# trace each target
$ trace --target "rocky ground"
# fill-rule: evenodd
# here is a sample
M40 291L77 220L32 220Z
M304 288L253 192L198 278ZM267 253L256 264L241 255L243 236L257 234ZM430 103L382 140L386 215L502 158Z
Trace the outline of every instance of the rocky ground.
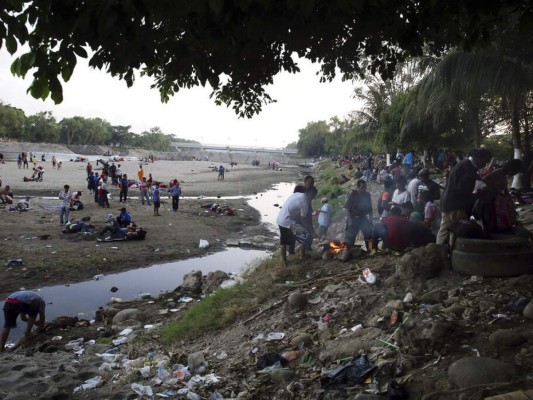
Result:
M392 380L409 393L409 399L505 399L497 394L522 391L532 397L533 307L532 301L533 275L504 278L486 278L460 275L452 270L449 258L442 248L432 245L399 255L384 253L372 257L356 251L347 258L323 253L324 246L317 244L307 258L301 261L290 259L290 269L281 275L260 267L257 272L263 274L263 283L256 290L271 292L269 299L252 313L241 316L226 328L169 345L162 341L162 326L171 321L179 321L185 311L214 287L233 278L219 272L203 278L198 272L189 274L179 289L155 299L147 298L131 302L110 304L100 311L96 324L65 318L54 321L28 345L1 356L0 397L7 399L67 399L71 398L126 399L161 397L196 399L403 399L399 388L395 395L389 392ZM369 283L362 275L367 267L375 276L375 283ZM339 219L332 230L333 236L343 229ZM530 209L526 208L521 215L529 219ZM506 399L528 399L517 395Z

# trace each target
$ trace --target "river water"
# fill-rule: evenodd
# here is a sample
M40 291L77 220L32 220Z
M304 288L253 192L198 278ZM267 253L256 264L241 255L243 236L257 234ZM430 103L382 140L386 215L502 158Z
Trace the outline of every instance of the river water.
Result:
M150 293L154 295L173 290L180 285L183 279L183 275L193 270L201 270L203 274L217 270L239 274L244 268L270 255L266 250L235 248L228 248L224 251L208 254L202 257L159 264L119 273L106 275L101 280L92 280L68 285L58 285L32 289L39 292L47 302L46 313L47 320L51 320L59 316L77 316L83 319L92 319L96 310L101 306L109 303L112 297L119 297L125 300L137 298L141 293ZM260 212L263 221L275 235L278 231L275 221L279 211L279 207L292 192L294 183L279 183L270 190L249 196L248 200L249 204ZM26 325L18 319L18 328L12 330L9 339L13 341L22 335ZM0 312L0 322L3 326L4 315ZM110 291L113 286L119 289L115 294Z

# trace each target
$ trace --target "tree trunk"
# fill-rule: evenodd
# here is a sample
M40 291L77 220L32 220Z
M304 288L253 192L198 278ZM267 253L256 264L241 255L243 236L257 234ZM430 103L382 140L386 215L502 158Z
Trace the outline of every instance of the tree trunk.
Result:
M512 137L514 156L515 159L521 159L521 148L520 125L520 118L519 111L515 105L512 105L512 117L511 121L512 131ZM512 188L518 189L522 189L522 182L521 173L514 175L512 184Z

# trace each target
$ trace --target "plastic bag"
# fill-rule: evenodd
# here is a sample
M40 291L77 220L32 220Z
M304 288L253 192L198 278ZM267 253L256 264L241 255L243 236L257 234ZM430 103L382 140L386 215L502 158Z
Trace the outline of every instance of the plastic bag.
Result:
M75 388L74 389L74 393L91 389L93 389L101 385L102 381L102 377L100 376L94 376L96 377L87 380L81 385Z
M201 239L200 238L199 247L199 248L204 249L208 248L209 246L209 242L207 240Z
M131 388L133 391L141 396L145 395L150 397L153 396L153 391L151 387L149 386L144 386L136 383L132 383L131 386Z
M341 387L352 386L358 384L363 383L366 378L375 368L370 363L366 355L360 355L328 372L321 378L321 384L322 388L327 389L334 387Z

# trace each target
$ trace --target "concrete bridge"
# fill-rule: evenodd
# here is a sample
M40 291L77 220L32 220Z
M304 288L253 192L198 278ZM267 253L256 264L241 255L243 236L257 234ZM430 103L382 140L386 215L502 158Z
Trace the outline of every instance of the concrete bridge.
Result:
M297 154L297 149L262 147L231 145L204 144L198 143L189 143L173 142L170 144L178 150L183 149L192 149L212 151L240 152L245 153L259 153L282 154Z

